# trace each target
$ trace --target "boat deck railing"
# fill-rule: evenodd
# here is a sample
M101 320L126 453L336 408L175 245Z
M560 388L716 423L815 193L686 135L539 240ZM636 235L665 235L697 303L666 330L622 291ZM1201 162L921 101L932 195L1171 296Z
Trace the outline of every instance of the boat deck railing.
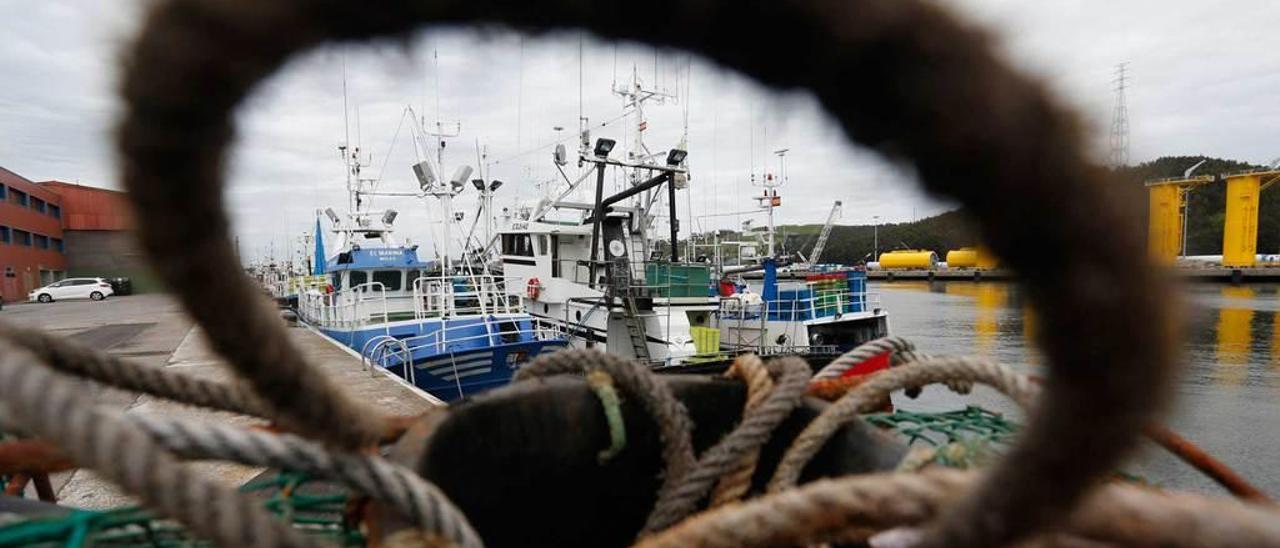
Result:
M380 282L368 282L351 288L330 293L324 293L320 291L309 291L299 295L299 309L306 320L321 327L336 329L352 329L376 323L386 324L392 320L392 314L402 307L393 304L397 300L388 298L386 286Z
M518 313L524 311L523 296L508 294L503 278L487 274L474 275L419 277L412 282L412 296L414 319L420 319L477 315Z
M413 364L415 354L424 350L429 354L443 354L450 351L505 344L504 338L514 338L516 342L541 342L566 340L562 329L555 324L527 316L514 317L485 317L481 322L450 326L446 325L440 329L424 335L400 338L388 335L380 335L367 341L361 351L362 369L371 369L375 366L385 369L394 364ZM403 367L402 378L412 384L416 379L415 367ZM481 326L484 333L475 333Z
M721 300L720 314L722 319L756 319L764 317L772 321L804 321L823 318L841 316L845 314L871 311L880 308L880 294L866 291L856 291L846 288L835 288L823 287L818 283L811 282L805 284L803 289L780 289L778 298L767 301L748 302L742 293L734 297L726 297Z
M464 317L474 315L505 314L523 312L522 297L509 295L504 291L502 279L491 275L454 276L420 277L412 281L410 290L388 289L382 282L368 282L330 293L326 292L327 284L315 283L306 291L299 294L299 309L306 320L321 327L333 329L356 329L370 325L384 325L393 321Z
M713 300L717 296L713 291L710 266L706 263L686 262L622 260L595 260L564 258L552 260L551 277L594 288L605 292L621 290L630 296L660 299L696 299ZM508 295L519 296L525 294L531 277L506 276L506 286ZM619 279L625 279L625 283L615 283Z

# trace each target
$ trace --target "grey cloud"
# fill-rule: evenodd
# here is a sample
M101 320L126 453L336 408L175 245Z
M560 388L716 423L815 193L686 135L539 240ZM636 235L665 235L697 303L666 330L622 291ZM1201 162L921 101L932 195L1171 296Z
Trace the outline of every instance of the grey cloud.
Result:
M365 174L383 177L382 188L408 190L414 185L408 166L419 158L407 131L392 139L408 105L431 124L437 116L462 122L462 133L448 142L446 164L475 163L477 140L486 151L492 177L507 181L497 202L508 206L517 194L532 195L538 183L559 178L549 161L550 147L559 139L574 143L579 111L591 121L593 135L628 140L624 120L597 127L621 114L620 100L608 91L615 81L628 82L633 67L648 84L664 85L681 100L650 108L646 140L654 149L667 149L679 141L687 108L693 189L678 205L698 216L748 210L760 189L749 183L750 174L779 169L772 151L789 147L781 222L821 222L834 199L845 200L844 223L865 223L878 214L887 223L942 212L949 203L922 195L911 173L866 150L854 148L809 95L769 92L733 73L676 52L584 39L579 103L579 34L570 32L532 39L490 29L481 32L442 30L419 34L408 46L399 43L323 48L294 60L250 98L238 114L239 138L230 160L227 198L237 234L248 254L260 254L273 241L279 254L296 234L311 227L314 209L344 204L343 169L336 148L344 139L342 92L345 61L353 136L371 158ZM1019 0L951 0L945 3L994 30L1004 55L1016 65L1044 79L1052 90L1082 112L1100 156L1104 153L1112 103L1112 69L1120 61L1131 62L1130 107L1135 162L1167 154L1206 153L1260 163L1280 155L1273 140L1280 121L1280 58L1271 53L1280 49L1280 6L1270 0L1240 0L1224 3L1136 1L1027 2ZM0 21L0 66L7 78L0 88L0 164L34 179L58 178L117 188L109 133L119 111L114 92L118 48L136 28L144 2L54 1L35 3L0 0L0 9L24 15ZM378 206L400 209L402 231L424 243L435 226L421 201L379 198ZM735 227L739 217L699 217L697 228ZM473 212L474 196L463 195L458 209Z

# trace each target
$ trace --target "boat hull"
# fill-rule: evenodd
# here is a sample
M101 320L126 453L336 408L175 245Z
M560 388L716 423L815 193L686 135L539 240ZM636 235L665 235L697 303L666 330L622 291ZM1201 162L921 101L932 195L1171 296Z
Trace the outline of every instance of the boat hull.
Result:
M469 318L428 321L405 321L346 330L320 328L322 333L368 358L373 364L444 401L453 401L509 383L520 366L538 356L565 348L568 343L562 339L537 337L531 326L532 318L523 315L511 317ZM375 351L379 342L390 339L402 342L386 344L381 351ZM439 333L448 333L451 340L432 338ZM412 367L405 368L406 350Z

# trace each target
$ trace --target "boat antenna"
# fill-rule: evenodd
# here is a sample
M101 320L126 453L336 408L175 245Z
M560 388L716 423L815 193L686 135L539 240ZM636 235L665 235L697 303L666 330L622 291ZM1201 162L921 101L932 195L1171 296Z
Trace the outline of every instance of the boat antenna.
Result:
M517 142L516 151L522 150L522 111L523 89L524 40L522 35L518 39L519 56L518 69L517 113Z
M579 123L583 120L584 115L583 102L583 89L584 71L583 67L584 47L584 31L580 30L579 35L578 53L579 69Z
M348 97L347 82L347 57L344 51L342 58L342 87L344 115L344 138L343 149L349 147L350 142Z

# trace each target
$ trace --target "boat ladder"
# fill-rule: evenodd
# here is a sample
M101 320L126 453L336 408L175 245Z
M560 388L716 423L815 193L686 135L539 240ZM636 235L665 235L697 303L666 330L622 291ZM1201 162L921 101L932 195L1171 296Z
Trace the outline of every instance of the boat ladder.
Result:
M651 360L643 320L640 315L639 307L631 283L630 269L625 259L618 259L613 264L613 271L610 277L611 282L612 297L619 297L623 303L624 313L624 320L635 358L643 363Z

